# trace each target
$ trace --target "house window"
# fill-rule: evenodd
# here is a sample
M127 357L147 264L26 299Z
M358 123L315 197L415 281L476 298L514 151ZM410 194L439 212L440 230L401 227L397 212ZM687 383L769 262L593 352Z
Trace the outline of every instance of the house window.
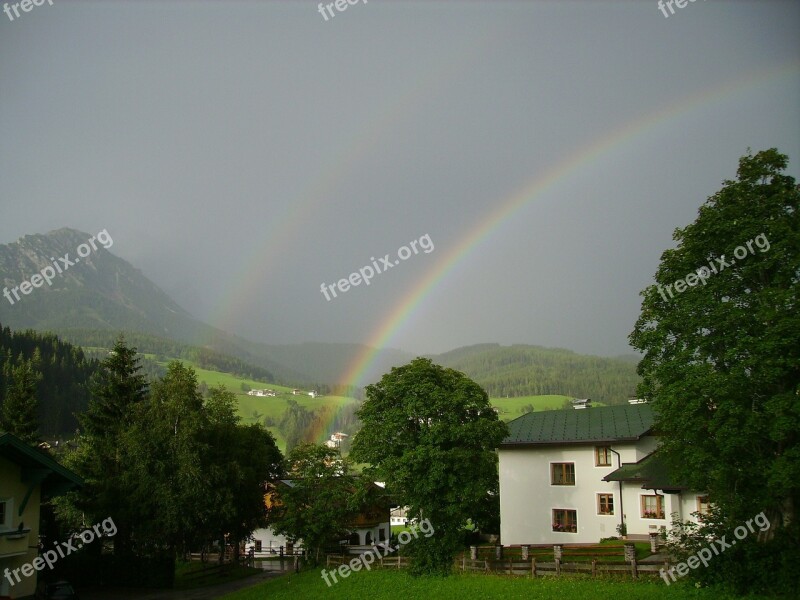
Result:
M613 494L597 494L598 512L599 515L614 515L614 505Z
M657 519L664 519L663 495L643 495L641 498L641 506L642 518Z
M599 467L602 466L611 466L611 454L610 447L604 446L595 447L595 465Z
M709 501L708 496L697 496L697 512L703 515L707 515L709 512Z
M558 509L553 509L553 521L552 530L555 532L560 532L577 533L577 515L576 510Z
M0 501L0 528L5 527L6 525L7 505L6 501Z
M254 551L260 553L262 552L262 540L255 540L255 547Z
M551 483L554 485L575 485L575 474L574 463L551 463Z

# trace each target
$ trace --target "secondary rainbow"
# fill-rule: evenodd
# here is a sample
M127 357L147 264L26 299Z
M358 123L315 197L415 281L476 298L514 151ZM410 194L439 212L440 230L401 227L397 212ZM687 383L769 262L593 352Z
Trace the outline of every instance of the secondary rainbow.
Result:
M430 64L405 92L394 97L383 106L374 110L372 116L363 120L364 125L353 134L342 151L337 153L290 202L286 202L284 211L259 232L261 239L239 264L225 287L228 291L221 299L208 321L222 330L234 330L233 321L247 309L244 304L259 296L258 292L287 247L291 247L292 241L301 237L305 226L315 215L324 212L326 205L339 187L369 155L375 152L381 142L409 118L419 104L434 97L437 92L447 88L447 84L469 69L474 62L474 58L485 50L501 32L488 33L480 42L467 49L455 48L447 56Z

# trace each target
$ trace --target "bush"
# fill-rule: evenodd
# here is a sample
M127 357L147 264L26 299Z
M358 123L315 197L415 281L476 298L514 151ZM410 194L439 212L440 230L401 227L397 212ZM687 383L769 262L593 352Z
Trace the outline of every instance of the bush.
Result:
M792 598L800 598L800 573L796 567L800 562L800 526L796 523L786 527L776 527L772 538L767 541L758 541L757 535L752 533L742 539L734 539L732 532L736 526L724 525L720 514L713 511L700 525L673 520L673 528L668 535L667 546L679 561L683 562L704 548L719 550L708 562L708 566L690 570L685 578L693 580L701 586L717 586L738 595L745 595L750 593L774 595ZM729 547L720 549L722 535Z

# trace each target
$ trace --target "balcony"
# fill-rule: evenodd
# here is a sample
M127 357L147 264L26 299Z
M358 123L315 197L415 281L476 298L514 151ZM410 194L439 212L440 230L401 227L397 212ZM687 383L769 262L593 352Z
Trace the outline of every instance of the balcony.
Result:
M4 558L12 556L28 554L29 548L29 538L30 528L26 528L20 530L0 531L0 558Z

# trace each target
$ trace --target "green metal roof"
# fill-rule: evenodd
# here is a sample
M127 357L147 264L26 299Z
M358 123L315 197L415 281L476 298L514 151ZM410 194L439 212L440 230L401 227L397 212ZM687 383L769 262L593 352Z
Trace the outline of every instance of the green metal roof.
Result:
M649 432L653 424L654 415L651 406L647 404L626 404L613 406L535 412L526 414L508 423L510 434L501 444L501 449L507 449L534 445L634 441Z
M42 494L45 498L54 496L84 484L79 476L60 464L46 453L23 442L11 433L0 431L0 456L20 465L23 470L23 481L33 481L36 477L41 485Z
M674 490L684 490L689 488L685 485L680 483L676 483L669 470L665 461L655 451L636 463L624 463L621 467L604 477L603 481L620 481L632 483L642 483L642 488L649 489Z

